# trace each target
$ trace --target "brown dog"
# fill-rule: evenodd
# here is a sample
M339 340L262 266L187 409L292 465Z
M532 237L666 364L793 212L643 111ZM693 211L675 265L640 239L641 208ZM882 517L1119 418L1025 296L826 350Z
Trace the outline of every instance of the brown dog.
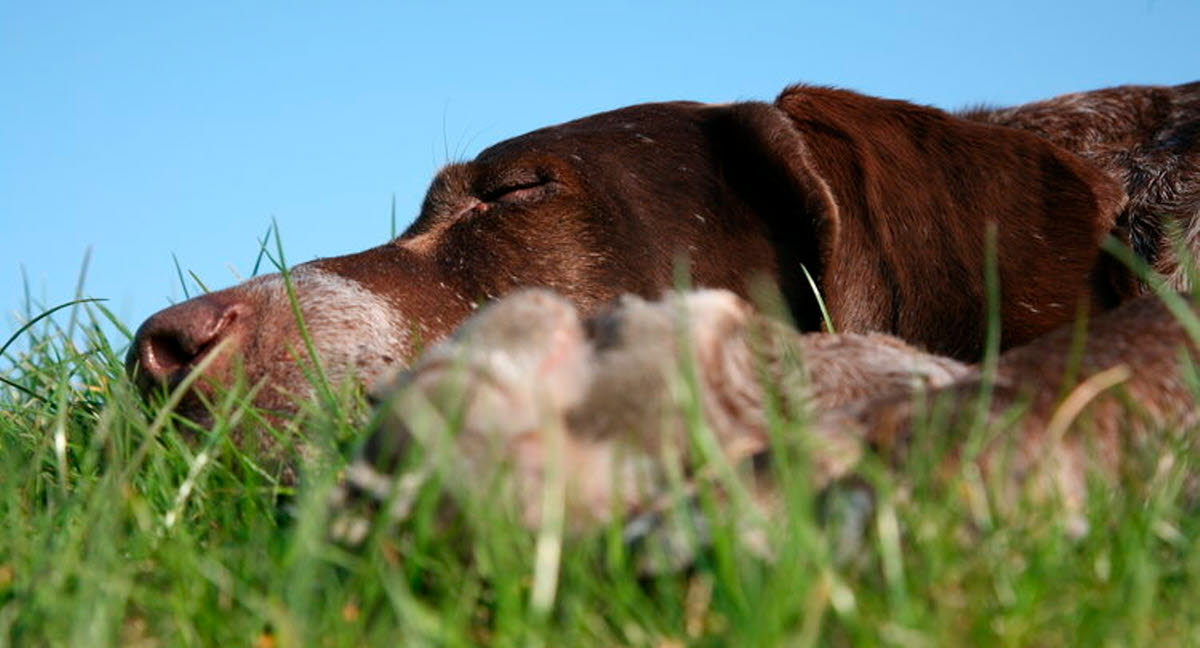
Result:
M1195 356L1196 341L1157 297L1138 298L1078 329L1067 327L1002 355L992 378L955 361L921 352L887 335L803 334L758 316L747 304L726 291L702 291L651 303L628 297L608 311L581 323L569 301L543 292L520 293L490 306L383 391L388 414L351 470L339 504L366 493L368 503L392 495L392 474L414 435L426 445L445 448L446 469L468 488L492 488L501 471L511 471L514 503L524 522L535 527L543 518L548 476L558 474L569 529L594 528L620 515L623 520L654 512L673 490L671 475L697 475L699 465L735 465L748 457L769 457L767 399L775 391L783 419L809 419L797 438L807 448L814 488L847 476L870 447L895 461L904 461L915 429L947 451L950 462L975 438L991 439L974 458L986 476L995 473L1013 503L1028 489L1061 497L1071 512L1081 512L1089 475L1114 480L1152 433L1194 427L1200 409L1182 371ZM775 505L769 478L759 473L746 486L761 506ZM366 527L361 518L338 532L354 541ZM699 435L688 409L703 415ZM1196 312L1178 299L1187 317ZM969 434L978 423L982 437Z
M418 219L399 239L359 254L304 263L291 276L308 335L331 380L369 379L405 362L419 344L441 338L480 304L520 286L539 285L556 289L587 312L626 291L650 297L671 284L676 258L688 256L694 284L745 292L748 281L761 274L777 282L801 330L818 330L820 317L804 271L812 273L841 331L886 331L956 358L975 359L981 350L985 224L997 223L1004 346L1020 344L1068 320L1082 298L1104 308L1122 299L1130 283L1097 266L1099 238L1116 230L1125 197L1119 182L1068 152L1026 132L964 120L935 109L822 88L799 87L786 90L774 104L651 104L630 107L529 133L486 149L472 162L449 166L435 178ZM202 398L243 370L251 384L263 384L259 405L287 411L295 397L311 393L310 379L295 360L310 355L281 278L273 274L166 309L142 324L128 358L146 386L177 383L217 343L224 343L181 411L203 419ZM1171 114L1184 134L1197 116Z

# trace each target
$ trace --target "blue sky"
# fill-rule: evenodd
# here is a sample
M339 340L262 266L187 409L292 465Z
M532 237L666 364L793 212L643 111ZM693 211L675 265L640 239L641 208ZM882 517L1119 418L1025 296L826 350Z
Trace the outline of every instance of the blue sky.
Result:
M130 325L182 296L171 255L215 289L249 275L264 231L277 220L290 263L360 250L387 240L392 196L401 228L413 219L431 174L446 161L472 156L484 146L533 128L629 103L659 100L769 100L789 82L821 83L951 108L982 102L1006 104L1121 83L1178 83L1200 79L1200 4L1194 0L1102 0L1055 2L817 2L716 4L695 2L397 3L211 2L195 3L23 2L0 2L0 341L18 326L24 267L34 299L48 306L71 298L86 249L93 250L85 293L102 298Z

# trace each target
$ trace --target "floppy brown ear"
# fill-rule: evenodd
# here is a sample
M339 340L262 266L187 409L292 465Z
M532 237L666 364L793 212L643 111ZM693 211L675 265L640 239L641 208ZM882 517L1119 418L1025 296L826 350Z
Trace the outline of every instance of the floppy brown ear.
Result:
M797 87L784 91L775 104L791 132L766 117L757 140L763 162L757 170L739 173L792 174L805 208L789 215L802 221L790 233L810 227L814 243L788 242L797 252L795 263L815 261L821 290L836 325L843 331L888 331L940 353L971 361L980 357L985 327L985 234L988 223L996 223L1003 347L1020 344L1073 318L1079 300L1109 301L1095 277L1101 238L1111 230L1126 197L1116 182L1081 159L1029 133L969 122L931 108L825 88Z
M711 147L711 155L726 186L754 213L775 251L778 282L795 322L801 330L820 330L822 319L818 303L801 267L818 277L825 258L839 236L839 207L834 193L815 167L805 140L785 113L772 105L758 102L706 106L705 132Z

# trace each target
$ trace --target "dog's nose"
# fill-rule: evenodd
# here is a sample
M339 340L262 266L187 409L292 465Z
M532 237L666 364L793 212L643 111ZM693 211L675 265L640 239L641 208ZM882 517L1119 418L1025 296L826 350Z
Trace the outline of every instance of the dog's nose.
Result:
M201 296L163 310L146 320L138 330L126 360L127 369L143 389L149 389L155 385L173 386L183 379L202 358L233 331L235 323L247 315L247 306L237 303L226 303L208 296Z

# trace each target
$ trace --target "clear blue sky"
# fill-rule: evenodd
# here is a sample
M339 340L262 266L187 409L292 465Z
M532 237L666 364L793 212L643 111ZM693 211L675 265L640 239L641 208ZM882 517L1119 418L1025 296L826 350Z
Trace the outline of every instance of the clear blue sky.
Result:
M249 274L263 232L277 219L290 263L355 251L386 240L393 194L401 227L412 221L431 173L449 159L468 157L490 143L544 125L629 103L657 100L771 99L788 82L815 82L952 108L979 102L1005 104L1120 83L1177 83L1200 79L1200 3L1195 0L1109 0L989 2L810 2L739 4L664 2L523 3L63 2L0 0L0 341L16 328L24 266L35 298L48 305L70 299L85 250L94 250L85 293L104 298L131 325L182 296L170 254L215 289Z

